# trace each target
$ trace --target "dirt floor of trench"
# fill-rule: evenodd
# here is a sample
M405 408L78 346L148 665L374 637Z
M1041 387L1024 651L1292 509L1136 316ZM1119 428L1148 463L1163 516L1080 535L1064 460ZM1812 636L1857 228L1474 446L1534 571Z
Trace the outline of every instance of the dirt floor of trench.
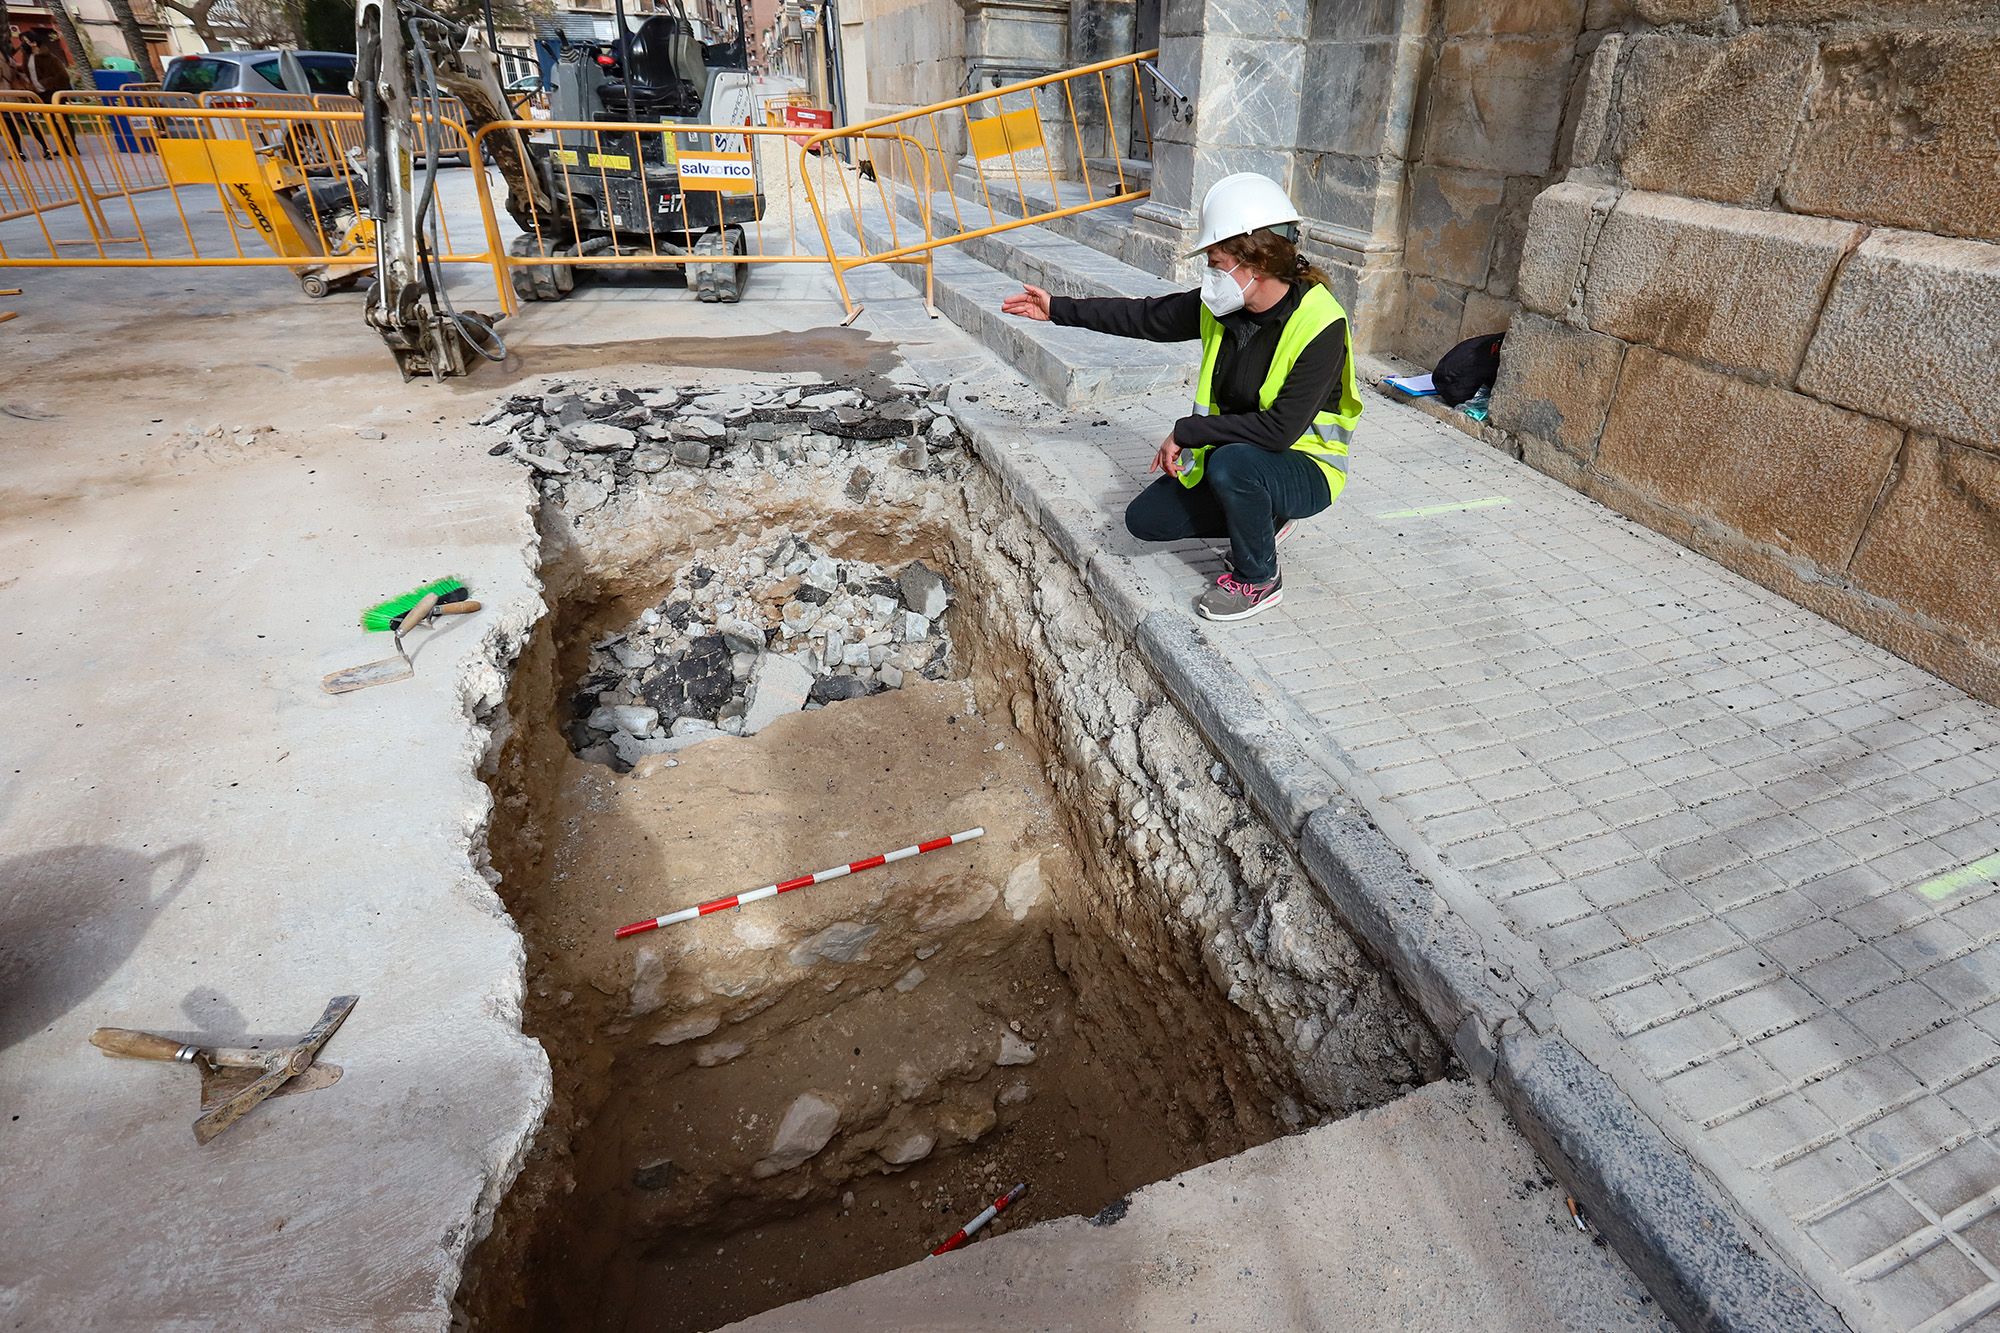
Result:
M1106 1209L1135 1187L1272 1138L1282 1127L1241 1095L1260 1082L1248 1069L1195 1068L1178 1054L1188 997L1160 1006L1145 995L1149 982L1097 942L1077 947L1090 893L1068 818L1045 777L1042 741L978 695L1003 699L1004 649L988 644L969 651L989 689L964 678L927 682L787 717L752 737L714 740L620 773L573 758L557 734L554 706L589 640L648 600L631 591L567 626L559 645L531 649L517 700L516 773L538 776L501 803L534 812L495 837L495 863L530 950L528 1030L546 1045L557 1071L557 1103L541 1147L505 1209L471 1295L476 1324L496 1328L705 1329L918 1260L1015 1181L1031 1189L999 1227ZM624 941L613 931L636 919L976 825L986 836L964 845ZM805 1094L839 1108L839 1132L805 1163L764 1174L784 1117ZM1119 1000L1093 1011L1078 991ZM959 641L977 630L955 611ZM845 549L881 554L862 536Z

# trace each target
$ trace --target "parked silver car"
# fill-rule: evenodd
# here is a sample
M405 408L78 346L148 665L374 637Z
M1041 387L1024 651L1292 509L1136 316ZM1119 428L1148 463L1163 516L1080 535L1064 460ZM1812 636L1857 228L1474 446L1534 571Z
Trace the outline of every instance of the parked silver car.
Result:
M220 51L174 57L168 64L162 84L163 91L197 94L230 92L349 95L356 62L353 54L313 51L261 50L257 51Z

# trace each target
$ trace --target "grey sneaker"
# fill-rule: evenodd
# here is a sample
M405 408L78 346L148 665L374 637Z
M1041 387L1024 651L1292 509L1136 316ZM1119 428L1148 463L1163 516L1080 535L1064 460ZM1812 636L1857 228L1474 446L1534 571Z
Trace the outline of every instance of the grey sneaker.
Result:
M1299 529L1302 520L1289 519L1277 528L1274 539L1274 548L1281 545ZM1234 573L1233 559L1229 548L1225 547L1223 553L1223 565L1226 572Z
M1232 574L1224 573L1196 601L1196 611L1200 616L1213 621L1235 621L1249 618L1282 601L1282 576L1276 576L1269 583L1251 584L1238 580Z

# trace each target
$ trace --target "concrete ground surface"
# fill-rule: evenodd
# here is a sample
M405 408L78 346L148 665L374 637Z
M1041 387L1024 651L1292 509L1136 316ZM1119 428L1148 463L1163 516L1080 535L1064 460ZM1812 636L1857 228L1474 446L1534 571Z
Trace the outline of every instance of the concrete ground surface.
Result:
M1385 1106L1209 1164L1136 1191L1126 1211L1022 1225L1035 1216L1033 1187L988 1234L962 1249L728 1327L745 1333L820 1330L1144 1330L1181 1327L1263 1333L1345 1329L1667 1329L1672 1327L1616 1256L1574 1226L1564 1199L1487 1090L1465 1082L1440 1082Z
M495 366L450 387L400 382L355 293L309 303L283 273L18 271L0 412L0 656L0 843L0 1173L0 1323L7 1327L441 1328L478 1215L492 1206L533 1133L548 1095L547 1059L518 1029L523 957L518 934L480 873L489 793L476 777L505 656L541 611L529 483L516 463L487 457L465 426L519 371ZM838 321L837 302L704 307L680 290L634 284L506 326L546 369L658 359L669 334L695 358L751 360L740 339ZM198 1076L188 1068L108 1059L86 1042L96 1026L138 1027L213 1046L296 1040L340 992L361 1000L322 1056L345 1071L333 1088L268 1101L205 1148L194 1143ZM417 649L415 679L334 698L319 688L325 672L391 655L387 637L359 631L362 606L447 574L463 578L486 607ZM803 271L772 280L771 291L821 295Z
M1284 602L1253 621L1198 633L1478 938L1532 1031L1566 1038L1679 1146L1764 1243L1858 1329L1964 1329L2000 1315L2000 711L1417 411L1370 390L1344 496L1283 549ZM1062 412L874 278L867 325L919 343L932 374L954 378L978 439L1040 504L1081 506L1080 555L1127 572L1137 615L1185 612L1222 555L1212 543L1145 549L1118 520L1185 399L1162 395Z

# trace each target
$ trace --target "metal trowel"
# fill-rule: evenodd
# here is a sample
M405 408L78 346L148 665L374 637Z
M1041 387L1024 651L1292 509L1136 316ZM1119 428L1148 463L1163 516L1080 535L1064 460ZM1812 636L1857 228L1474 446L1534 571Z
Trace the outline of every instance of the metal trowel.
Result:
M316 1063L314 1057L337 1030L358 1001L358 996L334 996L319 1020L296 1044L271 1050L248 1048L204 1048L152 1033L117 1028L98 1028L89 1041L110 1056L194 1064L201 1072L201 1113L192 1127L197 1142L205 1145L268 1096L318 1090L335 1084L343 1074L339 1066Z
M334 695L410 678L415 674L412 656L404 649L404 638L413 628L429 619L438 608L439 598L434 594L428 594L402 617L393 635L397 655L331 673L322 679L323 690Z

